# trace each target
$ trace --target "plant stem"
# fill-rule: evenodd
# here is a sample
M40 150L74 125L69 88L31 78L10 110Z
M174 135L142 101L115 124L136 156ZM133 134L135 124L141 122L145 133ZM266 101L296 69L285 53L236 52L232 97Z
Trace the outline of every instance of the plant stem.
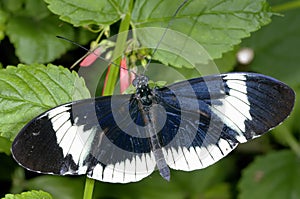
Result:
M126 46L126 42L128 34L129 27L130 25L131 13L133 2L133 0L130 0L129 7L129 9L125 16L121 22L119 29L118 35L114 51L112 57L112 61L117 64L120 64L121 58ZM108 81L105 88L104 87L103 95L109 95L113 94L114 88L118 78L119 70L121 68L111 65L108 76Z
M93 179L89 179L91 178L86 177L86 180L84 192L83 199L92 199L93 193L94 184L95 180Z
M112 57L112 61L115 63L120 63L122 54L125 50L127 37L130 24L131 16L131 12L133 4L133 0L130 0L129 7L129 8L125 16L121 22L115 47ZM119 67L114 67L113 64L110 68L108 76L108 81L105 88L104 89L103 95L109 95L113 94L113 92L118 76L119 71ZM84 193L83 199L92 199L94 184L95 180L88 178L86 178L85 188Z
M300 8L300 1L298 0L294 1L292 1L278 5L272 7L272 11L277 12L282 12L287 11L293 9Z
M299 157L300 157L300 144L296 139L289 128L288 129L287 125L281 125L277 127L277 128L273 130L274 132L275 137L281 142L282 142L290 147L293 152Z
M285 137L284 135L286 141L291 148L297 155L299 158L300 156L300 145L293 135L292 134L289 129L285 128L284 129L284 133Z

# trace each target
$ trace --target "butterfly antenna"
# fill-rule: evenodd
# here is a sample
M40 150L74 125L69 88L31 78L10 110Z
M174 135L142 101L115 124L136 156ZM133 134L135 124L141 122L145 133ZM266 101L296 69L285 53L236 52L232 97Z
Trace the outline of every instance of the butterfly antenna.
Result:
M133 71L123 67L118 64L115 63L111 61L106 60L106 59L101 57L98 55L93 51L73 41L64 37L60 36L56 36L57 38L62 39L71 43L85 50L89 53L91 53L95 55L100 59L108 63L118 67L122 69L126 70L135 74L136 76L137 74ZM74 63L71 68L76 65L88 55L85 55Z
M154 50L151 57L150 58L144 70L144 74L146 70L150 64L152 60L152 58L156 52L157 52L158 48L162 42L169 28L173 22L173 20L176 16L180 10L188 1L189 0L184 0L176 10L172 16L165 29L165 31L164 31L162 36L154 49Z

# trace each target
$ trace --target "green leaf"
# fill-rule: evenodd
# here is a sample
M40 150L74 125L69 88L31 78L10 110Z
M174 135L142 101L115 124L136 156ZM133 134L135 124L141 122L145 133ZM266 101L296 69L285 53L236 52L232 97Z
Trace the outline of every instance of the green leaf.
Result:
M8 17L6 12L0 9L0 41L4 39L5 35L4 30L5 32L5 25L7 18Z
M292 86L297 86L300 82L299 52L300 40L299 33L300 35L300 25L299 27L300 19L300 9L285 11L283 16L277 16L273 17L272 23L268 26L257 32L251 37L243 42L242 46L253 48L255 53L255 57L253 62L250 66L252 71L253 70L260 73L266 74L279 79L283 81Z
M288 129L293 132L298 134L299 137L300 133L300 127L299 123L300 113L300 100L296 99L294 107L292 112L290 116L287 120L283 125L287 126ZM298 85L294 90L296 94L296 96L300 93L300 89Z
M103 0L99 1L89 0L84 1L80 0L43 0L49 4L48 8L55 14L60 15L60 19L70 23L76 26L81 26L93 24L100 25L110 25L115 22L119 20L128 9L129 1L127 0L117 0L113 1Z
M16 167L12 175L11 176L12 183L11 190L10 188L11 193L21 193L24 189L24 187L26 183L25 175L25 171L24 168L20 167Z
M242 0L234 3L230 1L213 0L209 1L190 1L182 8L173 20L172 17L175 11L182 2L174 2L174 0L136 0L131 15L131 24L137 37L143 45L148 48L155 48L162 36L165 29L171 20L170 29L178 32L175 36L172 34L168 35L171 31L164 37L162 42L159 47L168 49L157 51L154 58L166 64L170 64L179 67L185 66L190 68L197 64L202 64L213 59L222 57L222 53L232 50L234 45L239 44L242 38L249 37L251 32L258 30L262 26L267 24L271 21L268 3L263 0L256 1L248 0ZM60 15L61 19L71 23L76 26L94 24L110 25L120 19L128 12L128 7L129 1L122 0L114 1L104 0L96 3L93 1L87 1L83 2L79 0L74 1L70 0L46 0L49 5L49 9L54 13ZM192 62L186 57L195 59ZM135 29L137 28L146 28L144 29Z
M5 0L7 1L2 1L0 5L3 6L3 9L8 11L9 12L18 12L22 10L22 5L24 2L24 0Z
M45 2L40 0L33 0L29 1L25 0L10 0L0 2L0 41L6 34L15 48L16 54L21 62L29 64L34 63L47 63L58 58L68 50L76 46L55 37L58 35L62 36L74 41L78 42L83 45L96 36L85 29L76 29L69 24L64 23L58 19L59 18L49 11Z
M223 54L222 58L221 58L214 60L217 66L221 73L229 72L233 70L235 65L236 65L237 61L236 57L237 49L236 47L234 50L227 52Z
M9 139L2 137L0 137L0 153L3 152L8 155L10 154L11 141Z
M230 187L229 183L220 183L215 186L211 187L206 191L205 195L205 199L228 199L232 198L230 191Z
M170 29L181 32L194 40L206 50L212 59L219 58L221 57L222 53L232 50L234 45L239 44L242 38L249 37L251 32L258 30L262 26L267 24L271 21L270 17L271 15L268 4L262 0L256 1L248 0L234 1L236 2L229 1L211 0L209 1L189 1L179 12L170 25ZM132 15L133 24L137 27L167 27L172 15L179 5L180 3L174 3L174 1L159 0L153 1L141 0L135 2ZM151 31L149 31L142 36L145 38L140 38L141 42L151 37L156 38L156 44L162 34L155 34ZM187 46L180 47L183 53L188 52L195 54L199 49L195 49L195 46L185 45ZM163 53L158 53L157 58L161 61L163 61L164 57L170 55ZM178 66L178 60L171 57L169 62ZM166 42L170 45L170 49L176 49L176 46L171 45L177 42Z
M52 199L52 196L49 194L43 191L38 191L34 190L32 191L24 192L20 194L6 194L4 198L1 199Z
M61 22L54 16L49 16L44 18L40 20L36 20L30 17L22 16L12 16L9 20L7 24L7 28L6 32L10 40L14 45L16 49L16 54L20 60L20 61L28 64L35 63L46 63L54 60L69 49L70 49L71 45L70 43L56 38L56 35L63 35L71 39L75 37L71 26L66 24L58 26Z
M299 187L300 181L300 159L292 151L284 151L275 152L259 157L247 168L243 172L242 178L239 184L240 193L239 198L242 199L254 199L252 198L260 199L273 198L271 199L294 198L300 198L300 191Z
M73 72L71 73L69 70L62 67L58 67L50 64L46 67L43 65L32 65L28 66L19 64L18 67L9 66L5 69L0 69L0 135L11 140L15 137L15 136L25 124L39 114L53 107L67 102L90 97L89 92L86 87L83 79L78 77L77 73Z
M74 178L63 176L51 176L47 175L49 176L42 176L31 179L26 183L26 188L29 189L41 189L46 191L50 193L54 197L52 198L67 199L81 199L83 194L83 190L84 184L81 177L80 179L79 177Z
M21 15L30 16L34 19L37 20L44 18L44 17L49 15L50 13L47 8L46 4L42 1L38 0L33 0L29 1L23 0L23 1L20 8L21 14ZM34 12L37 12L37 10L39 14L38 15Z

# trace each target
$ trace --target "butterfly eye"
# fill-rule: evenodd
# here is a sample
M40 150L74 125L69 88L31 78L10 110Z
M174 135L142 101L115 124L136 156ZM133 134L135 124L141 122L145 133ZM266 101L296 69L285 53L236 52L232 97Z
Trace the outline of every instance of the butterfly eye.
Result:
M143 85L147 85L149 80L147 76L141 76L141 82Z
M139 81L139 77L137 77L132 81L132 85L135 87L137 87L137 85Z

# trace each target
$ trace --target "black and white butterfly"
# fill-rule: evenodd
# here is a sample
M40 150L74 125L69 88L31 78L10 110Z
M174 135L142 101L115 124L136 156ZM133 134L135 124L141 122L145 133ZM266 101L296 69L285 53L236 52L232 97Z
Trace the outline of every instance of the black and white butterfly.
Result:
M12 147L12 153L16 161L24 167L30 170L42 173L62 175L70 174L75 175L85 174L89 177L100 181L125 183L138 181L149 175L157 168L163 178L170 180L170 169L189 171L204 168L223 158L239 144L260 136L281 123L290 113L294 105L295 95L292 89L284 83L270 77L253 73L229 73L218 75L206 76L176 83L166 87L151 89L148 85L148 80L146 76L139 76L132 82L136 89L136 93L132 94L107 96L71 102L54 108L36 117L24 127L14 140Z
M239 144L260 136L282 122L290 113L294 105L295 95L292 89L280 81L260 74L248 73L229 73L196 78L176 83L166 87L158 88L149 88L147 76L139 76L132 82L136 89L136 93L132 94L107 96L77 101L58 106L36 117L25 126L17 136L12 145L12 154L16 161L26 169L42 173L61 175L78 175L85 174L89 177L100 181L125 183L138 181L149 175L157 168L163 178L170 180L170 169L189 171L204 168L223 158ZM187 1L185 0L174 13L173 18L179 10ZM158 44L154 52L158 49Z

